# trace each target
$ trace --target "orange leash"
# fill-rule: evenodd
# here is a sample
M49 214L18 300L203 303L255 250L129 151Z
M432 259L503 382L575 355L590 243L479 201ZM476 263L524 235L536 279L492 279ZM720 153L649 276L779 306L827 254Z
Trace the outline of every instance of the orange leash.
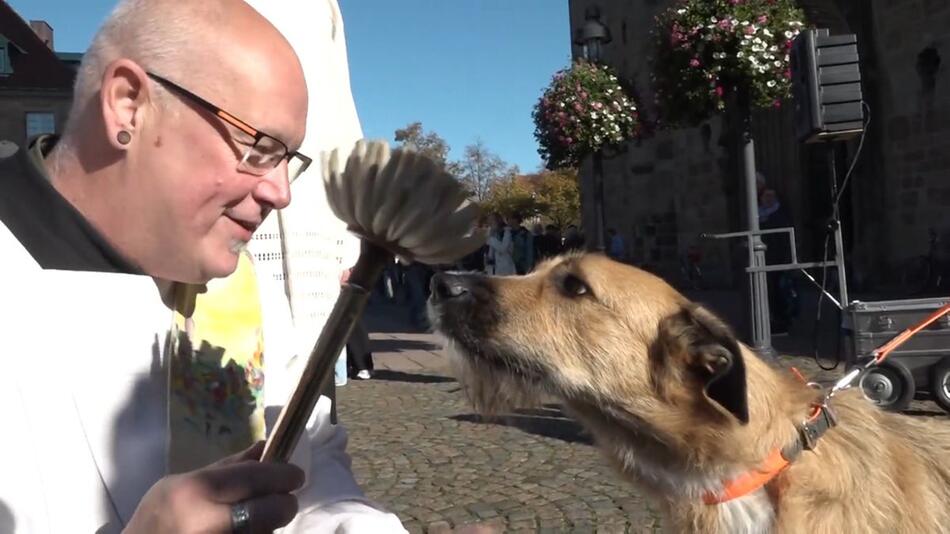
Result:
M948 313L950 313L950 303L948 303L929 316L922 322L912 327L906 329L900 334L873 352L875 356L874 364L879 364L894 350L905 342L914 335L932 324Z

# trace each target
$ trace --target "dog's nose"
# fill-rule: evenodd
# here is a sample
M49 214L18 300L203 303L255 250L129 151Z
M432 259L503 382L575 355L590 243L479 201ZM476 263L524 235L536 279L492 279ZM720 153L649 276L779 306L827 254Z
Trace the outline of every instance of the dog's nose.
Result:
M448 273L438 273L433 276L430 283L431 297L436 301L444 301L459 298L468 294L470 290L470 276Z

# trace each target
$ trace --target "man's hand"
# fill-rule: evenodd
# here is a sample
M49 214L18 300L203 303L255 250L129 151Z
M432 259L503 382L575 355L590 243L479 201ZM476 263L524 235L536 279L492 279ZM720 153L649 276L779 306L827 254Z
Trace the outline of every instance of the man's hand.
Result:
M346 269L341 273L340 280L341 285L347 283L350 277L352 270L353 269Z
M268 533L289 523L297 513L297 498L289 493L303 486L305 478L303 471L292 464L259 463L264 444L263 440L243 452L196 471L164 477L151 487L139 504L124 533L129 534L147 534L232 533L231 505L244 502L249 513L250 523L249 533Z

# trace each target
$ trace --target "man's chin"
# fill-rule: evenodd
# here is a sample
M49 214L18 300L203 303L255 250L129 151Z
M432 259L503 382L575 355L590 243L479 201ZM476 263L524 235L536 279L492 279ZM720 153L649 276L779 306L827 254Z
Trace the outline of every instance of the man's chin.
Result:
M214 259L205 263L201 270L200 277L204 280L197 283L206 283L212 279L221 278L225 278L233 274L237 268L240 255L247 245L232 248L215 255Z

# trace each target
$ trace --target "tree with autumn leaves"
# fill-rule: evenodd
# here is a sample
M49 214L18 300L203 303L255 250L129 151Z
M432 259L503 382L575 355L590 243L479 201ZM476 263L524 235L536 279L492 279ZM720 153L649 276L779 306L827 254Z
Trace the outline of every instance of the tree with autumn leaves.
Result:
M516 215L527 217L539 216L544 221L562 228L571 224L578 224L580 213L580 197L576 169L560 169L556 171L544 171L540 173L516 176L509 180L496 182L483 205L488 210L505 216Z
M402 146L421 152L442 165L468 189L472 196L485 210L506 216L519 215L526 218L539 217L546 223L554 224L560 227L578 223L580 212L580 198L576 170L569 168L541 172L534 174L520 174L516 166L509 165L486 147L481 139L466 148L461 159L454 161L448 160L449 146L436 132L426 132L420 122L415 122L395 131L394 139Z

